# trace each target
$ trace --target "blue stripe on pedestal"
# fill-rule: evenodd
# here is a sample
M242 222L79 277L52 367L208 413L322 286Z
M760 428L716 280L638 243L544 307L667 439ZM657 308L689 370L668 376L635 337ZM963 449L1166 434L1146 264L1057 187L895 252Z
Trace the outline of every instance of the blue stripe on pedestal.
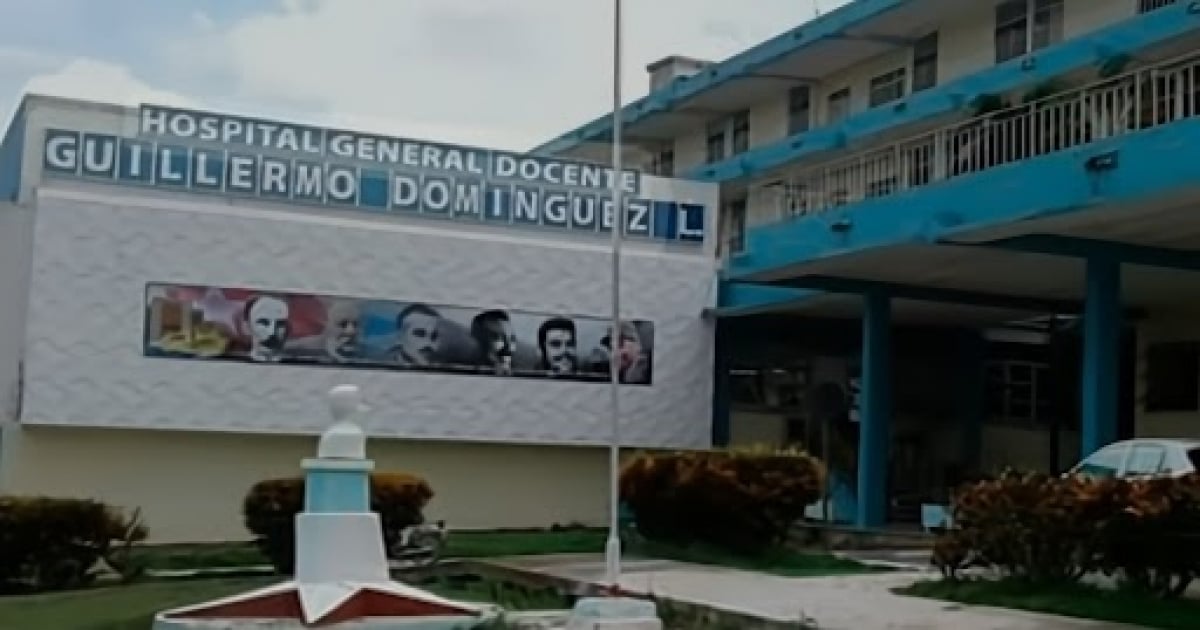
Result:
M368 512L370 504L368 470L331 470L311 469L307 471L305 490L305 513L357 513Z

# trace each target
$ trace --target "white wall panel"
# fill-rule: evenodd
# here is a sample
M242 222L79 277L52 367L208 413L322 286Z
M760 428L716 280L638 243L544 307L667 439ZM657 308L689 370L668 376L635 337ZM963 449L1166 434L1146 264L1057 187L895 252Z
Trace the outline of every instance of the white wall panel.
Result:
M148 281L225 286L606 317L610 308L610 256L603 241L562 243L530 236L455 233L439 226L232 205L215 199L167 199L96 187L40 191L37 203L26 353L25 423L313 434L328 424L323 397L328 387L345 381L361 384L376 409L363 420L371 433L383 436L541 443L597 444L608 438L609 394L606 384L551 382L540 380L143 357L144 290ZM713 259L703 254L674 253L630 246L623 261L623 316L655 322L654 385L622 387L623 435L629 444L686 447L707 445L710 436L713 330L700 313L712 303Z

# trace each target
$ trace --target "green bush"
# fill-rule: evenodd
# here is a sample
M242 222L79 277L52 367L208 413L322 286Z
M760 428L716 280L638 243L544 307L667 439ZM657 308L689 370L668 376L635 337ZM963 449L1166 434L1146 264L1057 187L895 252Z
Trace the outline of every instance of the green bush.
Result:
M622 499L632 513L639 533L647 539L679 545L702 543L741 553L762 551L783 543L792 525L802 518L805 508L821 496L825 469L818 460L802 451L731 450L642 454L629 461L620 474L620 491Z
M147 531L136 516L129 518L117 509L98 501L47 497L0 497L0 588L10 591L54 590L88 585L95 577L98 560L106 560L110 566L123 572L130 567L116 557L133 543L146 539Z
M287 575L294 571L295 536L294 517L304 508L305 481L301 477L264 480L253 485L243 501L244 524L254 537L254 542L279 573ZM424 523L423 510L433 496L433 491L426 481L418 477L402 473L373 473L370 478L371 511L379 513L385 548L391 550L399 540L402 532L407 527Z
M997 479L966 486L957 493L953 513L954 527L940 536L935 545L933 561L947 577L954 578L969 563L994 568L1007 577L1034 582L1074 582L1092 571L1120 577L1124 585L1168 597L1179 596L1200 573L1200 475L1174 479L1121 480L1111 479L1096 480L1078 476L1062 478L1039 474L1009 472Z

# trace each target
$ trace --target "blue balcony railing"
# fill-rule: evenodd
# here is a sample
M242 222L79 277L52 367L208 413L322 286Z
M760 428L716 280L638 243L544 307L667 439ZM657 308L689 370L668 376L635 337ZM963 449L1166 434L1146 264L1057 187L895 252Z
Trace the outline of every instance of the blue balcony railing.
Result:
M814 168L790 173L774 186L753 188L749 224L760 225L816 214L869 199L896 194L1012 163L1200 115L1200 53L1188 55L1019 105L1004 107L978 117Z

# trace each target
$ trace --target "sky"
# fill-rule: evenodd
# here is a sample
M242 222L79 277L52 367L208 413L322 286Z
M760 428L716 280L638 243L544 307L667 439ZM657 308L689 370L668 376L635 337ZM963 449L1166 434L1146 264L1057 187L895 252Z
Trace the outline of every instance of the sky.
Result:
M30 92L134 105L145 103L181 106L500 149L524 151L612 110L612 2L599 0L103 0L0 0L0 120L7 122L23 94ZM625 0L623 99L626 103L648 92L646 65L672 53L718 61L841 5L845 0Z

